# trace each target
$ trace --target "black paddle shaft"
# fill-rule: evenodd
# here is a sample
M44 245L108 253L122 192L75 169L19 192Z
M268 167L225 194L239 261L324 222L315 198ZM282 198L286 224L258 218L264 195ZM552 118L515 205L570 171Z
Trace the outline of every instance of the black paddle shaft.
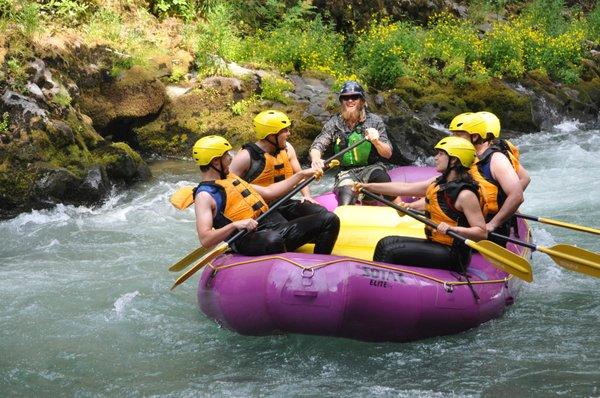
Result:
M526 242L507 236L502 235L495 232L489 232L488 235L498 238L504 239L508 241L528 248L534 251L537 250L537 246L533 244Z
M267 211L259 216L255 221L259 222L293 196L298 193L298 192L316 179L315 175L301 182L292 190L272 204ZM324 171L329 170L329 163L349 151L366 141L366 137L353 144L324 161L325 164ZM225 242L230 246L235 241L246 235L249 231L245 229L239 231Z

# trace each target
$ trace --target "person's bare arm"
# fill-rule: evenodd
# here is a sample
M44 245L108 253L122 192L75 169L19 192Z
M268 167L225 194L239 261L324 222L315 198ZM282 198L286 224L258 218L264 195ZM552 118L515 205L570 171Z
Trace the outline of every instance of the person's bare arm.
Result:
M194 204L196 219L196 226L197 232L200 242L203 247L211 247L221 242L231 235L234 231L243 229L254 230L257 226L257 222L252 219L247 219L241 220L228 224L221 228L213 229L213 214L216 210L216 203L212 196L206 192L199 192L196 196Z
M311 168L307 169L302 169L289 178L265 187L252 184L252 187L263 197L265 201L270 202L282 196L293 189L296 185L305 179L311 177L315 174L315 170Z
M499 184L506 195L506 199L496 215L487 223L486 228L488 231L493 231L507 220L516 212L523 201L523 190L518 176L509 160L502 153L493 153L490 167L492 172L492 176Z
M529 174L525 168L521 164L517 173L522 190L525 191L531 180Z
M230 172L238 176L244 176L247 172L251 164L251 160L249 151L245 149L240 149L237 153L233 158L229 168Z
M291 144L287 143L287 152L288 156L293 172L296 173L300 172L302 169L300 164L295 150ZM301 190L301 192L304 200L314 203L316 203L312 197L308 185Z
M458 210L464 213L470 226L466 227L457 226L448 228L465 237L477 241L487 238L486 223L477 196L472 191L464 190L459 193L455 205Z
M407 196L424 197L430 183L434 181L436 177L433 177L427 180L415 182L397 182L373 183L362 183L358 185L374 193L377 193L389 196Z

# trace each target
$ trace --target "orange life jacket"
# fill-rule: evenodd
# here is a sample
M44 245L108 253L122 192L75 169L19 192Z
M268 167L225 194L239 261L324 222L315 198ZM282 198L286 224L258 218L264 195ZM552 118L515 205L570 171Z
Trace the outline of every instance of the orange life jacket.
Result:
M469 226L468 220L464 214L455 208L455 203L458 196L462 190L467 189L475 193L480 201L480 205L483 206L482 196L479 187L476 183L462 182L442 182L443 177L438 177L435 181L428 186L425 198L425 210L426 216L436 223L444 222L452 227L456 226L467 227ZM453 238L436 230L425 228L425 234L429 240L450 246L455 242Z
M255 219L268 210L268 207L263 199L249 184L239 177L230 173L225 179L201 182L194 191L194 196L201 191L209 192L215 199L217 203L217 213L212 222L216 228L220 228L234 221L250 218ZM222 196L217 199L216 195Z
M486 220L488 220L496 214L502 206L507 196L501 187L498 181L493 178L491 171L491 158L494 153L499 152L508 158L517 173L520 167L519 155L519 151L513 144L506 140L498 140L493 142L491 146L487 149L483 153L470 168L470 172L473 178L480 186L484 194L485 210L484 212L487 216Z
M287 150L280 150L275 156L264 151L254 143L244 144L243 148L249 152L251 161L250 167L243 177L247 181L260 186L267 186L290 177L294 174L292 168L288 155Z

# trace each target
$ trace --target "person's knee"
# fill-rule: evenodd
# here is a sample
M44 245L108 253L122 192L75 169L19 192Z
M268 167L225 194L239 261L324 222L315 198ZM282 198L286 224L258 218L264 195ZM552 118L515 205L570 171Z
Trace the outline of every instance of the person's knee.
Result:
M328 211L325 213L320 214L323 220L323 224L326 229L335 230L339 230L340 226L340 220L338 216L334 213Z
M355 203L356 199L356 194L354 193L351 185L348 185L339 187L333 190L338 200L338 205L350 205Z
M375 183L379 183L390 182L391 178L387 172L383 169L377 169L372 172L368 180L369 183L373 182Z

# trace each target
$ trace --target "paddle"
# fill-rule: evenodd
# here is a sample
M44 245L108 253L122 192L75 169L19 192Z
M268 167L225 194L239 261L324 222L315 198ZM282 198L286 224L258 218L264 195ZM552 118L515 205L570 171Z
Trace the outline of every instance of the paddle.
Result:
M245 235L249 231L241 230L232 237L218 245L198 259L194 265L177 279L171 289L171 290L186 280L206 264L219 255L226 251L234 241ZM278 208L282 204L297 193L303 188L315 180L317 176L316 174L300 183L295 188L272 204L267 212L258 217L257 220L259 222L271 212ZM325 161L326 166L323 171L340 165L337 158L361 144L365 142L367 138L364 138L341 151L337 153ZM192 252L183 259L172 267L178 264L185 264L179 269L182 269L193 262ZM186 265L183 260L188 259Z
M588 251L571 245L563 244L554 245L550 248L529 243L510 237L504 236L494 232L488 234L496 237L505 239L513 243L529 248L533 251L539 251L548 255L559 265L567 269L584 274L600 277L600 254Z
M600 230L594 228L573 224L551 219L518 213L514 213L516 217L522 218L547 224L566 228L579 231L584 232L600 235Z
M486 240L475 242L460 235L453 231L447 231L448 235L462 242L471 248L476 250L495 266L510 274L514 275L528 282L533 281L531 266L527 260L504 248L490 241ZM427 218L411 210L398 205L363 188L359 189L364 195L381 202L397 210L402 212L423 223L433 228L437 228L438 224Z
M176 263L169 267L169 271L176 272L182 270L190 265L198 258L208 253L211 248L200 246L200 247L191 252ZM313 178L303 182L301 188L296 187L295 189L277 201L272 205L270 207L278 206L301 190L305 186L314 180ZM367 140L364 138L326 160L325 163L328 164L340 156L356 147ZM256 220L258 221L266 214L264 214Z

